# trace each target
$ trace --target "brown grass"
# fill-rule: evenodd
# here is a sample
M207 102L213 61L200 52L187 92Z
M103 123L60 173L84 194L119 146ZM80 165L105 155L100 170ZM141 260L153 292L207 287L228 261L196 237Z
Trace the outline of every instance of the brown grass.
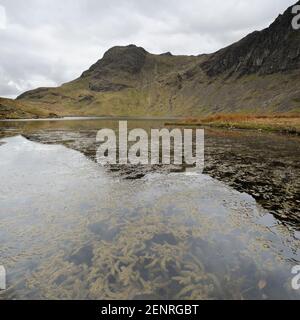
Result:
M300 113L293 113L271 114L261 114L257 115L243 114L225 114L219 113L221 114L217 114L208 116L201 118L189 118L184 120L184 121L193 122L195 123L200 121L200 122L204 123L215 122L227 121L231 122L250 121L261 119L300 119Z
M210 115L205 117L199 118L188 118L184 120L175 124L184 125L207 125L217 127L231 128L244 129L252 129L269 131L273 131L297 134L300 134L300 113L283 113L281 114L261 114L255 115L251 114L220 114Z

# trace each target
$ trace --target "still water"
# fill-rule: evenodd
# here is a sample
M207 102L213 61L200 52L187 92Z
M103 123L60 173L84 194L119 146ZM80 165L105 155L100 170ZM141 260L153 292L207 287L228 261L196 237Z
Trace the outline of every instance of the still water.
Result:
M8 289L0 293L1 299L213 299L300 299L300 292L292 289L292 267L300 263L300 236L298 231L279 222L269 212L258 205L250 195L236 191L225 184L204 174L166 173L149 172L140 179L129 180L113 174L93 161L78 145L92 145L94 131L103 127L118 127L118 121L83 120L77 121L63 121L4 123L0 125L4 132L0 145L0 264L6 267ZM131 121L131 127L157 127L160 122ZM43 137L48 143L31 141L24 137L29 134L36 137ZM72 149L66 147L68 141L72 141Z

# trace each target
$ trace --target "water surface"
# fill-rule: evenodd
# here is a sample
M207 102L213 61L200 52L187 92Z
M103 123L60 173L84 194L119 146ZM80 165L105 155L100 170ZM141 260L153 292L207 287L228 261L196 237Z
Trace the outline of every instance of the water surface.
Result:
M285 225L258 204L252 196L237 191L225 184L206 175L187 175L183 173L149 173L140 179L128 180L112 174L83 154L59 144L63 139L72 141L72 147L93 138L93 131L99 129L99 122L92 120L78 123L46 122L22 123L22 128L10 125L6 127L6 134L11 130L12 137L3 137L0 149L0 258L8 273L8 290L1 293L1 297L7 299L139 299L147 298L164 299L300 299L299 293L291 288L291 268L300 261L299 238L296 228ZM43 144L28 140L17 133L40 136L44 134L51 144ZM161 122L145 121L142 127L157 127ZM141 127L142 123L132 122L130 126ZM117 127L117 122L111 121L110 126Z

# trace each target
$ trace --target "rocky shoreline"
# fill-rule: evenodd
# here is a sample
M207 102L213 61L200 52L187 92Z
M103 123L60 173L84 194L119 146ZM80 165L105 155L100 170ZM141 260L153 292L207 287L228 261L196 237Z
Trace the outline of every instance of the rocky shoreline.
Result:
M226 140L233 140L224 138L218 140L208 139L206 146L206 164L204 173L224 182L240 192L245 192L253 196L257 202L270 212L279 220L300 229L300 165L298 160L300 156L300 148L294 150L293 154L290 153L289 140L279 146L275 144L272 146L272 134L269 138L270 145L266 145L266 142L260 142L250 135L247 140L247 142L240 139L234 139L234 143L226 144Z
M204 173L223 182L241 192L245 192L253 196L261 206L269 211L279 220L300 230L299 224L300 220L300 165L299 160L300 156L299 137L286 137L275 134L255 133L248 131L213 130L207 129L205 143L205 166ZM95 136L96 132L46 132L42 131L25 135L30 140L45 143L61 144L81 152L91 159L95 160L96 151ZM167 166L157 165L155 166L111 166L107 168L111 173L124 179L139 179L152 172L164 173L185 171L183 166Z
M268 210L279 220L300 230L300 162L300 145L299 137L287 136L271 133L257 132L245 130L211 129L205 129L205 166L204 173L223 182L241 192L245 192L253 196L261 206ZM32 141L50 144L60 144L83 153L89 158L95 161L97 147L95 137L97 131L91 130L72 131L68 130L40 130L27 133L17 129L8 128L1 131L0 137L22 134L28 139ZM108 166L107 170L112 174L123 179L138 179L143 177L147 174L155 172L160 173L181 172L186 169L182 166L165 166L161 165L151 166L117 166Z

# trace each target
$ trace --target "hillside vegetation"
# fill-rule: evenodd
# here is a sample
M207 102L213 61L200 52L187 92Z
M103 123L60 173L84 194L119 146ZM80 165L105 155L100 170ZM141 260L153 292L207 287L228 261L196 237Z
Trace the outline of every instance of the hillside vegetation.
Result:
M155 55L135 45L113 47L106 52L103 57L93 65L77 79L56 88L40 88L24 93L17 98L15 108L22 110L11 112L12 116L23 117L22 109L32 111L38 116L46 114L65 116L169 116L194 117L219 113L265 114L300 112L300 32L292 29L291 25L292 15L290 7L265 30L253 32L243 39L213 54L194 56L174 56L170 53ZM6 116L1 112L0 117Z

